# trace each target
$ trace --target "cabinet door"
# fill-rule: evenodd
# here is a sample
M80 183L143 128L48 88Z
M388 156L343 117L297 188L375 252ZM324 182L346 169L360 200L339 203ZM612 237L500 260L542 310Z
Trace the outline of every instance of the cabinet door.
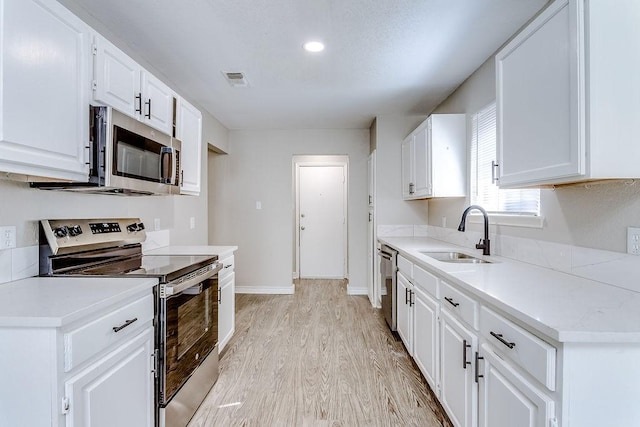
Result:
M227 276L220 285L219 291L218 322L219 352L221 352L231 338L234 332L235 320L235 273L232 273Z
M409 135L402 143L401 148L401 156L402 162L401 166L402 172L402 193L403 199L409 199L413 198L415 183L413 182L414 176L413 167L413 135Z
M472 361L477 349L477 337L469 330L451 316L446 310L441 310L441 375L440 379L441 393L441 402L455 427L475 427L477 423L477 385L475 381Z
M201 144L202 134L202 115L200 111L184 100L181 97L178 104L177 121L177 137L181 140L182 144L180 153L181 159L181 194L187 194L198 195L200 192L201 178L201 164L202 148Z
M18 1L0 0L0 171L65 180L88 181L88 167L85 163L87 152L89 116L89 95L90 28L54 0L26 0Z
M175 117L174 110L175 106L174 99L174 92L164 83L148 72L142 71L142 88L143 100L142 115L145 123L169 135L173 135L173 126Z
M128 116L140 119L142 112L142 97L140 84L141 78L141 68L134 60L101 36L96 36L95 44L94 87L94 100L112 107Z
M438 388L438 379L437 375L438 369L439 339L437 318L438 312L438 303L432 298L425 293L414 287L415 296L414 315L414 359L433 391L437 394Z
M497 89L497 153L499 168L499 186L513 186L585 174L584 117L584 76L580 62L583 58L578 26L579 0L559 0L551 5L502 50L496 55Z
M411 307L411 299L412 285L405 276L398 272L397 277L397 296L396 300L397 306L396 315L397 313L397 331L403 342L409 354L413 355L413 342L412 338L413 320L413 311Z
M69 400L69 411L66 416L66 427L90 426L95 427L154 427L154 381L152 356L154 339L153 327L149 327L141 333L116 349L66 382L65 387L66 396Z
M483 377L479 379L480 388L479 393L479 427L548 427L554 416L554 401L531 382L518 373L509 363L503 360L485 344L482 348Z
M429 118L425 126L416 133L413 138L414 144L413 155L415 192L412 196L416 197L428 197L432 195L431 174L431 161L430 138L430 134L431 118Z

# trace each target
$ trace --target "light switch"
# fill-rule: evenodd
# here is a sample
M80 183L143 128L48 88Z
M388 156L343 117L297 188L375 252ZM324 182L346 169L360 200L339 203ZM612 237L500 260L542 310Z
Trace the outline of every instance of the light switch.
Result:
M261 201L256 201L256 210L261 210L262 208Z

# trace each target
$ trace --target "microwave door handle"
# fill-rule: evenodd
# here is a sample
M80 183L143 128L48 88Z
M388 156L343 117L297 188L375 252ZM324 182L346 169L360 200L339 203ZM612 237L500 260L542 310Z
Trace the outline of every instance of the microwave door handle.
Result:
M176 149L172 147L161 147L160 168L160 182L168 184L172 184L176 181L177 158L176 153Z

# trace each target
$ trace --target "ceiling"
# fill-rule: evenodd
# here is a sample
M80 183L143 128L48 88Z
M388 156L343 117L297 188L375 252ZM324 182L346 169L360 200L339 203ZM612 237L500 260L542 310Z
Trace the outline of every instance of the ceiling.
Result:
M384 114L427 114L443 100L545 4L545 0L130 0L58 0L80 15L89 14L116 35L143 59L154 66L179 93L208 111L230 129L368 128L374 116ZM242 88L231 87L224 78L222 71L240 71L246 74L250 86ZM302 50L302 44L311 39L322 40L326 46L325 52L312 54Z

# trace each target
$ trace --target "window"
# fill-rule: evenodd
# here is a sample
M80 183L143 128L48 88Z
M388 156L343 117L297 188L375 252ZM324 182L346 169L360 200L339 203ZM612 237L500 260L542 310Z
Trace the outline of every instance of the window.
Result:
M473 115L472 120L471 162L471 186L471 204L481 205L487 212L501 214L539 216L540 212L540 189L500 189L492 181L492 162L496 160L496 107L495 102Z

